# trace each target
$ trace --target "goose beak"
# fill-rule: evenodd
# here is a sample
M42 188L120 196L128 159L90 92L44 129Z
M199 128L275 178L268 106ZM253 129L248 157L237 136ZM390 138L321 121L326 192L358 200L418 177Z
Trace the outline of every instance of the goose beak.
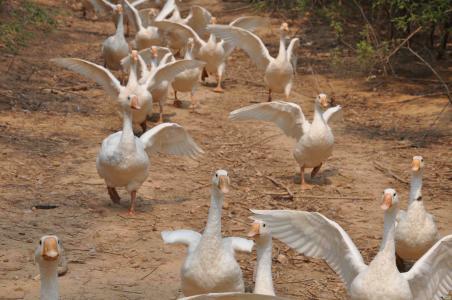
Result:
M256 223L253 223L251 226L251 228L248 234L246 235L249 237L254 237L259 235L260 224Z
M138 60L138 52L135 50L134 49L131 53L131 57L134 62L137 62Z
M216 25L217 23L217 18L216 17L212 17L211 19L211 23L212 25Z
M391 194L387 193L389 194L385 194L383 198L383 203L382 201L381 208L384 210L388 210L392 205L392 198Z
M139 104L138 97L136 96L134 96L131 101L130 106L133 109L137 110L141 109L141 106Z
M59 256L59 252L57 242L58 241L54 238L48 238L44 240L44 243L42 252L42 256L44 260L49 261L53 261L57 260Z
M224 193L228 193L229 191L229 177L224 175L219 177L219 182L218 186L220 190Z
M121 4L118 4L116 7L116 11L118 14L122 14L123 13L123 9Z
M153 58L157 58L158 56L158 51L156 47L154 46L152 46L151 49L151 53Z
M412 171L416 172L420 170L420 161L417 159L413 159L412 164Z
M329 107L329 104L327 98L325 97L326 98L322 98L321 101L321 106L325 109Z

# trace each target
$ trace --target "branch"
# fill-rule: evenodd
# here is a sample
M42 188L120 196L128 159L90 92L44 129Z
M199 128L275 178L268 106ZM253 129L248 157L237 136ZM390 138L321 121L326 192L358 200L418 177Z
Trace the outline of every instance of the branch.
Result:
M422 26L420 26L407 37L391 52L385 59L388 64L389 62L389 60L391 56L392 56L407 42L418 32L422 29Z

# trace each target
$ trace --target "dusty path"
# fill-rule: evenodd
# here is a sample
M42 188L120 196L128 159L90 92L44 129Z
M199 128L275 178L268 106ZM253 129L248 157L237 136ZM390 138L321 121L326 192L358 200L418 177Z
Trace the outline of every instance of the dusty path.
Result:
M423 88L417 84L397 82L382 85L375 89L362 78L345 78L323 72L322 31L314 32L306 25L306 39L318 41L313 47L302 47L300 65L292 99L301 106L311 119L316 82L308 70L309 63L315 66L321 87L344 107L344 122L336 128L337 145L333 156L321 170L314 190L302 193L294 180L296 166L291 153L292 142L272 125L256 122L228 122L226 113L253 101L266 99L261 76L242 52L235 52L227 68L226 94L214 94L210 88L202 86L197 94L203 107L195 115L184 109L165 108L170 120L186 127L206 153L198 161L161 155L153 156L150 176L138 193L137 217L129 219L120 215L128 206L129 196L120 190L123 199L121 207L112 206L103 183L95 171L95 158L102 139L120 129L121 121L111 100L93 83L49 64L48 59L60 56L80 57L100 63L100 43L114 28L109 22L83 20L75 13L62 7L59 28L42 42L36 41L15 58L10 66L11 56L1 56L0 105L0 299L37 299L40 281L33 279L38 273L32 254L41 234L55 233L62 239L69 263L69 272L60 279L62 299L174 299L180 295L179 269L186 250L181 246L164 246L160 238L160 230L183 228L202 230L207 216L210 178L213 171L222 167L230 172L233 189L226 199L228 205L223 214L223 230L226 235L245 236L250 208L315 210L333 219L347 230L368 262L375 254L382 235L383 217L378 200L384 188L395 187L402 196L402 207L406 206L408 185L376 169L375 163L383 165L404 180L409 180L409 163L413 155L423 155L426 161L424 197L427 207L436 217L442 235L452 231L452 204L449 200L451 187L450 134L450 111L447 111L438 128L428 136L424 147L417 149L410 147L425 131L445 102L445 98L431 99L427 105L421 101L399 102ZM321 261L297 255L281 243L274 242L274 275L277 294L300 299L345 299L345 289L336 275ZM224 22L251 11L235 10L226 14L223 10L244 6L236 1L224 7L221 1L192 1L204 5ZM239 255L249 286L254 262L249 255ZM293 200L284 199L284 190L264 177L270 176L289 188L296 195ZM30 210L36 204L56 204L59 208L47 210ZM276 34L266 33L265 40L273 45L272 51L277 51ZM286 265L276 261L277 254L283 254L290 259ZM274 33L281 20L272 19ZM61 6L60 1L39 1Z

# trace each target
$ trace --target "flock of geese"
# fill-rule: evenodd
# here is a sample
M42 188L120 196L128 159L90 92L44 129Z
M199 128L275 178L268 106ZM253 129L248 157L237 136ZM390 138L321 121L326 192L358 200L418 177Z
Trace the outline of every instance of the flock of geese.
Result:
M127 0L114 3L104 0L83 0L85 8L111 15L117 31L102 43L103 66L78 58L57 58L52 60L55 64L80 74L100 84L108 95L118 104L123 116L122 130L112 134L103 140L96 162L98 174L104 179L110 199L117 204L121 200L116 189L123 186L131 195L129 214L134 214L136 193L148 176L151 155L156 152L194 157L201 155L203 151L180 124L163 122L163 108L171 85L175 95L174 106L182 107L176 92L190 92L193 110L200 106L193 96L199 81L213 74L218 82L213 92L223 92L222 84L227 58L235 48L242 48L263 73L268 90L268 101L237 109L229 114L231 120L260 120L274 123L289 137L296 140L293 156L301 169L301 189L310 189L304 178L304 168L312 168L312 178L332 153L334 138L329 122L341 110L340 106L329 107L327 95L321 94L314 99L314 119L309 123L298 104L282 101L272 101L272 92L283 93L288 99L296 66L295 50L299 40L294 37L286 48L289 31L287 23L281 23L280 48L276 58L272 57L262 41L253 31L267 23L262 17L241 17L226 25L217 24L217 20L203 7L193 6L188 16L182 18L174 0L137 0L131 3ZM212 178L211 198L206 227L202 233L185 229L161 232L164 243L187 245L187 256L181 270L181 286L185 299L283 299L275 295L272 277L272 238L278 239L303 255L324 259L344 283L351 299L443 299L452 288L452 235L439 237L433 216L426 211L422 197L422 176L424 161L422 157L414 156L411 168L412 175L407 211L400 210L399 196L393 188L383 190L381 208L384 213L384 229L380 250L368 266L350 237L340 225L317 212L282 210L251 210L254 221L248 236L255 241L239 237L223 237L221 227L222 207L231 182L225 169L216 171ZM41 237L34 257L40 268L41 299L50 300L59 299L57 271L63 248L57 236L50 235ZM251 252L255 243L257 252L253 293L246 293L241 269L235 258L236 251ZM152 112L152 102L159 102L160 123L147 131L147 118ZM124 27L132 24L137 28L130 46L126 40ZM133 131L133 124L141 125L142 133L138 138ZM112 72L117 70L121 75L119 79Z

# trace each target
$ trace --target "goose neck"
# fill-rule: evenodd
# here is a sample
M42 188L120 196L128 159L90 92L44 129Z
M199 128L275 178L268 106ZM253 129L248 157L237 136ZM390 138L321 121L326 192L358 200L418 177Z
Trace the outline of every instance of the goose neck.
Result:
M395 208L391 208L385 212L384 219L384 230L383 239L381 243L380 250L380 252L384 253L387 255L395 258L395 240L394 242L395 228L396 217L399 209Z
M313 124L318 122L325 123L325 121L323 117L323 111L319 103L317 101L315 102L314 113Z
M131 57L130 71L129 78L127 84L127 86L133 86L137 85L138 81L137 72L137 64Z
M57 270L58 262L56 261L54 262L49 262L43 263L39 265L40 272L41 288L40 294L42 300L58 300L59 298L58 277Z
M419 172L413 172L412 174L410 186L409 201L409 205L417 200L417 196L421 194L422 186L422 171L417 171Z
M285 34L283 33L281 33L280 38L280 43L279 50L278 54L277 59L281 60L285 60L286 58L286 41Z
M135 137L133 132L132 117L132 113L131 109L125 109L123 113L123 125L121 137L121 143L122 147L125 147L129 149L135 149Z
M271 237L261 237L256 240L257 252L257 257L255 279L255 284L254 293L268 295L275 295L273 286L272 275L272 242Z
M118 19L116 34L116 35L120 36L124 36L124 32L123 17L123 13L120 13Z
M213 188L211 194L211 202L209 210L207 223L206 228L204 234L205 236L221 238L221 222L222 208L224 200L224 194L217 189Z

